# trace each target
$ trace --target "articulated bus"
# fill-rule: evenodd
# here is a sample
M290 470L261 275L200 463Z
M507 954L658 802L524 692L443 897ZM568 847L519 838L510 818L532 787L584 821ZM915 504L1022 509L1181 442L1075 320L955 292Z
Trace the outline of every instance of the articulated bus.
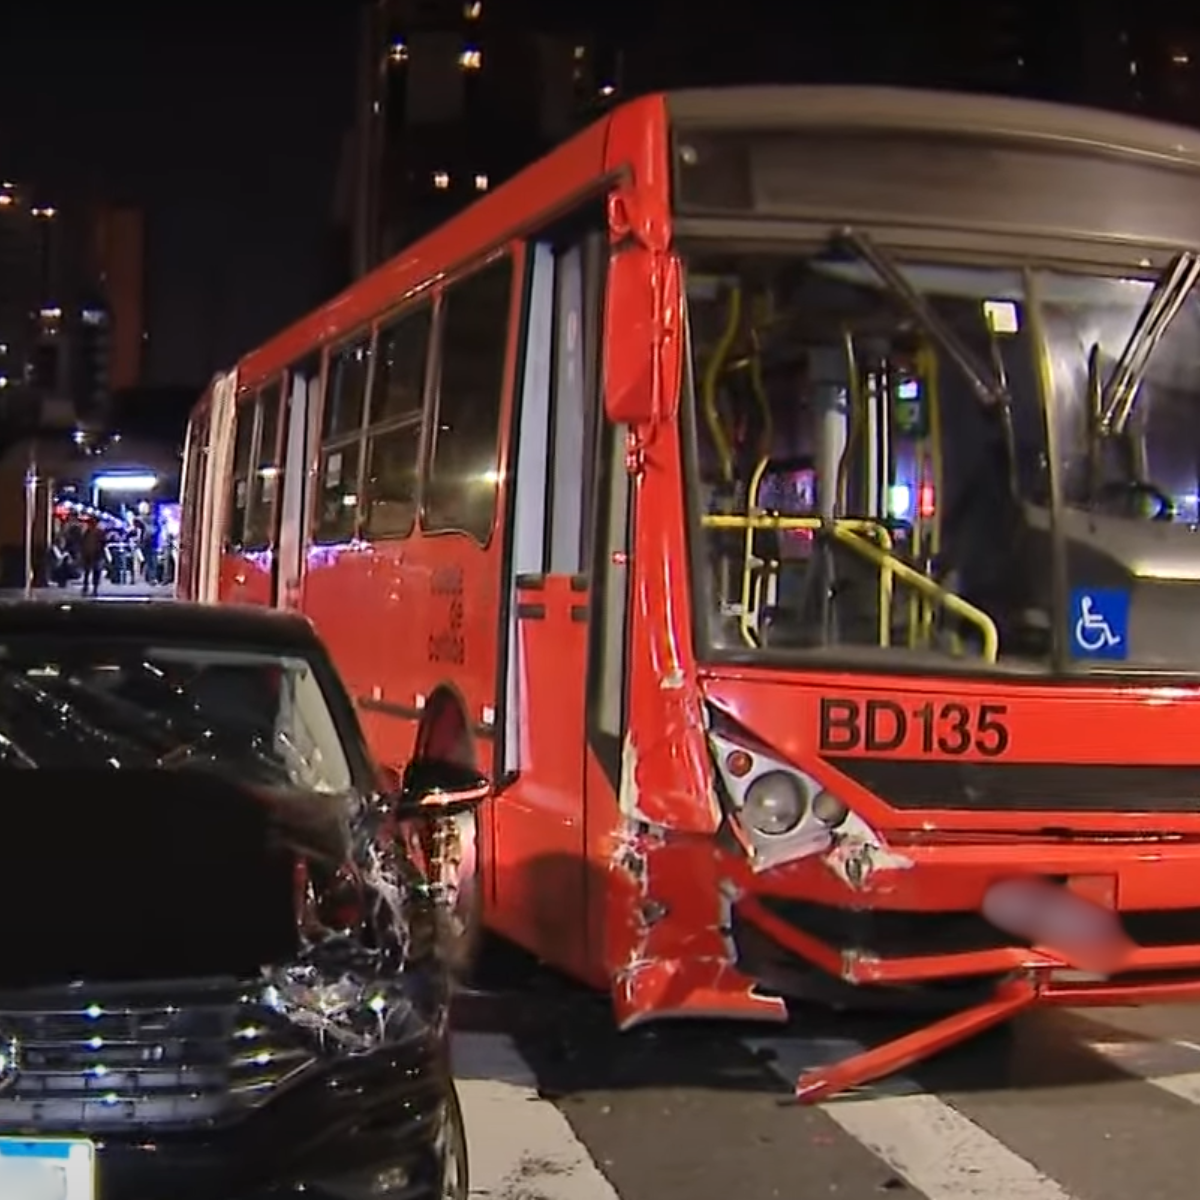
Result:
M1037 1004L1125 1004L1200 998L1200 134L1134 119L1015 100L850 88L776 88L661 94L625 104L219 376L194 411L186 460L184 596L300 609L317 625L352 689L381 762L432 756L477 764L496 791L478 819L476 896L486 928L610 995L619 1025L690 1016L783 1020L792 1000L925 1012L917 1031L797 1081L807 1101L870 1080Z

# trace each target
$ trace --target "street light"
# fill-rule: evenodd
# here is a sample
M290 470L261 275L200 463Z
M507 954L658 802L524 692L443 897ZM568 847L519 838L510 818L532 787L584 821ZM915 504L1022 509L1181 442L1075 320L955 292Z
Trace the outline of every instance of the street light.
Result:
M151 473L110 473L96 476L93 481L94 488L98 491L129 493L152 491L158 484L158 475Z

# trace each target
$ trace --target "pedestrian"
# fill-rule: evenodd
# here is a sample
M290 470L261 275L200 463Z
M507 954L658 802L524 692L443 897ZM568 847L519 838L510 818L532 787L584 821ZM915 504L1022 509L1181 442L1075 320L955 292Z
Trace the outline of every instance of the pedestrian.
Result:
M106 537L103 529L96 517L91 517L85 527L81 543L81 561L83 578L82 591L83 596L88 595L90 583L92 596L98 596L99 583L105 562Z

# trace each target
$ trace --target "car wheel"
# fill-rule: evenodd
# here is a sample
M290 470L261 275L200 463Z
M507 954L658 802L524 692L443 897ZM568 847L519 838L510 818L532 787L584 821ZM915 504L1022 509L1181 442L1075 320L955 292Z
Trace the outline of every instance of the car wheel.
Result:
M445 1112L445 1134L441 1198L445 1200L468 1200L469 1192L468 1152L465 1125L458 1093L451 1082Z

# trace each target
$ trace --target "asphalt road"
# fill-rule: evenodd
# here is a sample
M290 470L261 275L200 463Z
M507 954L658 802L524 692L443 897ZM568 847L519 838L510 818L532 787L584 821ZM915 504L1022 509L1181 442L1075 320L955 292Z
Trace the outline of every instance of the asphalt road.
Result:
M460 1001L455 1056L471 1143L472 1194L494 1200L780 1200L815 1197L849 1200L883 1194L950 1200L1193 1200L1200 1167L1200 1007L1037 1012L914 1071L913 1075L810 1109L791 1103L794 1075L851 1044L872 1044L887 1033L876 1021L803 1015L782 1031L693 1023L617 1035L602 1004L584 993L466 996Z
M173 586L158 586L140 583L115 585L110 583L101 583L99 600L140 600L149 598L168 599L172 597ZM81 584L75 583L66 588L46 587L35 589L33 595L34 599L57 601L81 598ZM0 589L0 599L15 600L23 598L25 594L21 589Z

